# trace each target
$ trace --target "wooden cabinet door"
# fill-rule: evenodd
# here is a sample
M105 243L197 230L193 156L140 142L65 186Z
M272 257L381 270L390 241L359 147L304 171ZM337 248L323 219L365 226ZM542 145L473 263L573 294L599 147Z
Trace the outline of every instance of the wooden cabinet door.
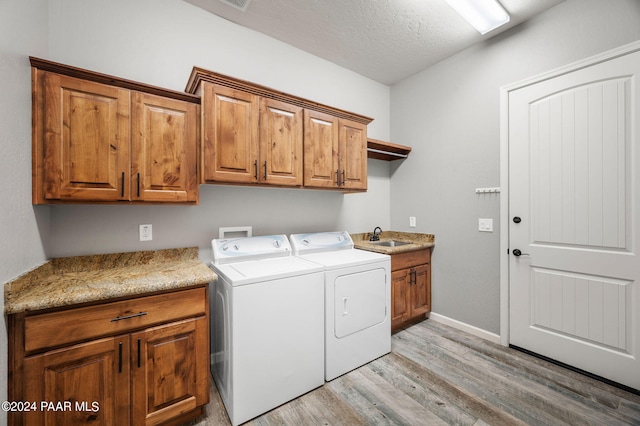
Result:
M100 339L24 359L25 392L23 400L37 403L37 410L24 414L24 424L52 425L83 425L88 423L98 425L129 425L130 386L129 375L129 335L119 337Z
M430 301L431 293L431 285L430 268L428 264L426 265L420 265L411 269L410 274L412 275L410 288L411 294L410 301L411 299L410 314L411 318L418 316L423 315L431 310L431 305Z
M131 335L132 355L132 421L134 425L157 424L167 419L177 417L209 401L209 335L207 318L203 317L181 321L153 328Z
M259 181L269 184L291 186L301 186L303 181L303 166L302 162L303 148L303 108L293 105L262 97L260 101L260 113L259 166Z
M201 103L203 111L202 165L203 183L227 182L232 183L256 183L258 172L258 134L259 104L257 96L244 92L209 83L203 83Z
M198 198L197 157L196 151L198 140L198 108L196 104L133 91L132 98L133 109L132 120L132 142L131 199L138 201L177 202L196 202Z
M44 128L41 134L33 137L44 137L44 199L51 200L106 201L129 200L129 195L130 95L128 90L47 72L44 81Z
M409 319L410 299L410 294L408 276L408 270L405 269L397 271L393 271L391 275L391 328L396 329Z
M304 110L304 186L308 187L327 188L337 188L339 185L339 171L338 156L339 144L338 119L330 115L310 110Z
M340 175L341 186L346 189L363 190L367 190L367 138L366 125L344 119L340 119L339 123L340 157Z

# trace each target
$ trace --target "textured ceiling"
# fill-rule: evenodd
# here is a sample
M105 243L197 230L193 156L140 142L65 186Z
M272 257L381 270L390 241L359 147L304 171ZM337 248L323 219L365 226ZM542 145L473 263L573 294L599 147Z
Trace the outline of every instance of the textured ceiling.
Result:
M502 4L512 17L508 24L482 36L456 13L444 0L251 0L245 13L219 0L184 0L216 15L274 38L384 84L390 85L422 70L457 52L502 32L563 1L559 0L501 0Z

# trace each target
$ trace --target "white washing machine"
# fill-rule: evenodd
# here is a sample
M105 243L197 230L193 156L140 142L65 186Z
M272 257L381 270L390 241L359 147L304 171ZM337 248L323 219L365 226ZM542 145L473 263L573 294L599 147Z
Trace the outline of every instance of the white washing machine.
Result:
M390 352L391 348L390 302L391 296L390 283L391 279L390 266L390 256L356 249L348 232L326 232L324 233L295 234L290 237L294 255L323 266L325 273L325 380L329 381L341 375Z
M213 284L212 309L212 374L232 424L238 425L324 384L324 273L321 266L291 255L291 247L285 235L212 240L213 260L211 267L219 276Z

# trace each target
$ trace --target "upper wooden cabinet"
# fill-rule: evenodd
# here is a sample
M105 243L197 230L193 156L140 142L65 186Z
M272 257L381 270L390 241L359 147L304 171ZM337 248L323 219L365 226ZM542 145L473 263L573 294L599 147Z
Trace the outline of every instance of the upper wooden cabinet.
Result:
M205 82L202 89L203 119L202 163L202 183L238 183L251 184L262 183L285 186L302 186L302 152L303 148L302 131L302 108L267 98L261 98L253 94L222 86Z
M364 124L311 110L305 110L304 163L304 183L305 187L326 188L339 188L351 190L367 190L366 124Z
M348 120L340 119L339 124L339 142L340 146L339 155L339 161L341 177L340 186L345 189L352 190L367 190L367 138L366 125Z
M330 115L311 110L306 110L304 114L305 143L304 148L304 186L320 188L335 188L339 186L339 164L338 153L340 148L339 141L338 118Z
M50 200L92 200L115 201L129 198L131 188L123 185L123 179L129 178L130 140L129 124L130 120L130 96L127 90L48 72L35 72L34 81L42 80L43 91L38 83L34 88L34 95L38 102L34 103L34 114L38 124L42 123L34 133L34 172L42 172L42 182L36 181L33 185L42 185L44 193L34 192L34 202L46 202Z
M202 161L202 183L215 182L248 183L257 182L257 175L258 129L258 112L259 106L257 96L232 89L211 84L204 84L202 94L202 122L203 130L201 163Z
M194 68L186 89L188 93L200 94L202 98L202 150L201 163L203 183L265 184L280 186L339 189L345 191L363 191L367 189L367 141L366 126L372 119L293 96L265 87L198 68Z
M33 204L68 202L151 202L198 203L197 148L199 129L199 98L188 95L34 58L31 58L32 70L33 116Z
M303 185L303 108L268 98L260 98L260 127L259 150L259 180L275 185L298 186Z
M199 109L197 104L139 92L132 92L133 110L132 120L131 163L131 186L132 190L131 199L137 201L172 202L198 202L197 150Z

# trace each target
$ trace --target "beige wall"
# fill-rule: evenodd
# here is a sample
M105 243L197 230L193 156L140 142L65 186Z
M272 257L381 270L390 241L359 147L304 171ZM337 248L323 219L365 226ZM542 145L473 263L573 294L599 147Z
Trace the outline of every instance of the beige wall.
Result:
M253 225L255 234L284 233L341 229L362 233L377 226L388 228L390 223L389 163L370 159L369 192L346 195L339 192L222 186L202 186L200 206L31 206L31 105L29 55L43 58L176 90L183 90L194 65L224 73L374 118L369 128L370 137L389 140L389 88L359 75L255 32L244 29L180 0L52 0L26 1L10 0L0 2L0 165L5 180L0 189L0 283L5 282L52 257L175 247L198 246L202 260L210 260L210 240L217 236L219 226ZM0 400L7 400L7 349L0 351ZM152 223L154 241L140 244L137 235L138 224ZM7 348L6 326L0 329L0 348ZM0 424L6 423L6 413L0 411Z
M529 21L445 60L395 85L391 97L391 135L394 142L413 146L411 157L398 167L392 167L391 197L392 229L408 230L408 216L417 216L418 231L436 233L436 246L433 257L433 309L436 313L496 334L500 332L499 279L499 213L500 195L476 195L475 188L500 187L500 113L499 90L501 86L553 69L627 43L640 39L640 2L633 0L568 0ZM478 218L493 218L494 233L478 232Z
M31 184L31 151L30 70L27 54L45 55L47 51L47 2L43 0L25 1L0 1L0 169L3 173L3 183L0 187L0 279L0 284L44 261L46 256L45 252L49 236L49 207L33 207L30 200ZM0 334L0 401L7 401L7 339L4 315ZM6 413L0 410L0 424L6 424ZM0 305L4 312L4 297Z
M253 225L255 234L300 232L327 229L346 229L352 232L365 232L376 227L436 233L437 244L433 259L434 311L495 333L499 332L499 196L476 196L475 187L499 186L499 87L640 38L640 3L633 0L568 0L531 21L442 62L390 88L271 39L218 18L180 0L54 0L0 1L0 148L0 166L6 181L0 188L0 282L4 282L44 261L46 257L198 245L202 259L208 261L210 239L217 235L218 226ZM346 195L331 192L202 185L200 206L31 206L31 138L29 54L39 57L182 91L193 64L376 118L369 128L370 137L414 146L410 158L400 164L370 160L369 193ZM6 350L0 352L0 400L7 400ZM137 242L137 224L153 223L154 242ZM496 232L488 234L477 232L478 217L493 217ZM6 327L0 328L0 347L6 347ZM418 217L418 228L408 228L408 216ZM0 424L6 423L6 414L0 411Z
M273 39L245 29L180 0L112 0L107 2L79 0L50 0L50 59L172 89L183 90L194 65L254 82L286 92L374 118L368 129L370 136L387 140L389 136L389 88ZM200 206L53 206L51 214L51 247L48 254L55 257L81 254L188 246L199 246L202 259L210 258L210 240L218 235L218 228L225 226L253 225L255 234L288 233L315 230L345 229L354 232L364 232L379 225L386 228L390 225L389 190L389 163L370 159L369 191L365 194L343 194L339 192L220 186L201 186ZM154 241L142 243L138 241L137 230L141 223L152 223Z

